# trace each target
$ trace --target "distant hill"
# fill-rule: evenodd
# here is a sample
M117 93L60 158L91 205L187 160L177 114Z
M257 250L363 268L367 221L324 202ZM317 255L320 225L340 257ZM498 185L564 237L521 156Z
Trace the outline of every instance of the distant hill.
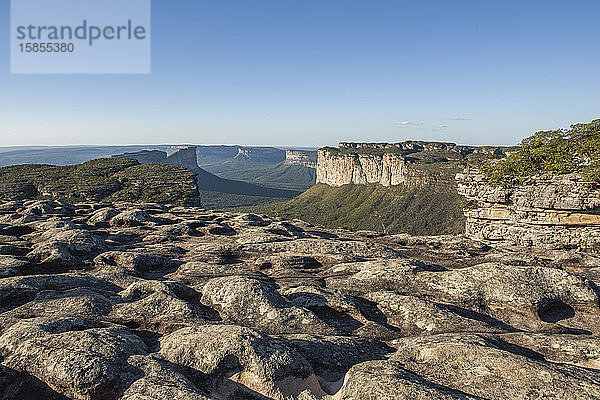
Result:
M299 165L291 165L286 158L286 151L270 147L238 147L235 155L233 149L223 148L218 149L206 146L198 146L198 165L208 171L223 178L257 184L273 188L304 191L314 185L316 180L315 169Z
M250 164L246 162L232 161L218 165L213 164L210 168L212 173L226 178L253 183L276 188L300 191L305 191L314 185L316 180L316 170L313 168L308 168L301 165L293 165L283 162L275 164L261 165Z
M161 164L140 164L137 160L105 158L91 161L72 166L58 166L33 164L4 167L0 168L0 200L33 199L55 199L73 202L104 201L155 202L195 206L200 205L199 193L194 172L181 166Z

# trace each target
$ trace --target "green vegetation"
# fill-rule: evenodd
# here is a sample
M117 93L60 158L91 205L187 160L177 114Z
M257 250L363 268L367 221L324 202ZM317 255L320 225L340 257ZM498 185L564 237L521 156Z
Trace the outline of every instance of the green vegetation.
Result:
M80 165L68 166L38 165L33 164L12 166L0 168L0 199L9 200L31 198L39 199L52 198L71 202L94 201L143 201L179 204L198 204L198 198L194 172L178 166L161 164L148 164L140 165L136 160L111 158L89 161Z
M488 180L492 183L503 185L508 185L514 182L522 182L526 177L541 173L567 174L576 172L581 173L592 182L600 183L600 118L589 123L572 125L568 130L541 131L524 140L519 150L500 161L483 163L481 166Z
M247 195L232 193L226 193L207 190L200 190L200 196L202 200L202 207L214 210L224 210L246 212L258 212L256 210L262 207L267 207L275 203L284 203L290 199L289 197L286 198L280 197Z
M317 184L302 195L282 205L258 208L254 210L286 218L297 218L315 224L333 228L342 228L352 230L370 230L388 233L408 233L414 235L428 235L461 233L464 229L465 220L459 202L461 197L450 189L431 186L423 188L409 188L404 186L386 187L379 185L346 185L339 187L332 187L322 184Z

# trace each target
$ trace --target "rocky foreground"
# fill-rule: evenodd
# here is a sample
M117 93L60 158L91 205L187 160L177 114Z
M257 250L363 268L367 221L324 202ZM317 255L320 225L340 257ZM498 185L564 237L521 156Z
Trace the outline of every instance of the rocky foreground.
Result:
M600 316L599 303L600 259L577 252L526 253L517 249L495 249L460 236L428 237L323 230L299 221L284 221L256 215L213 212L191 207L170 207L154 204L82 204L74 206L54 201L7 202L0 205L0 393L3 399L334 399L600 399Z

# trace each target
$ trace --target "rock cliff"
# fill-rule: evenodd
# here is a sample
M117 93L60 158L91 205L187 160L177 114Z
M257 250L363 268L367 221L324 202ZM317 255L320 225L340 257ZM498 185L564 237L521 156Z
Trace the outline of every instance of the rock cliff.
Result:
M299 165L304 166L308 168L317 168L317 152L315 151L290 150L286 150L286 154L285 163L291 165Z
M385 186L404 185L410 187L419 187L438 184L449 186L453 185L453 177L463 166L463 161L475 158L493 155L502 155L505 148L497 147L484 147L462 146L451 143L423 142L408 141L394 144L384 143L340 143L338 148L323 148L318 151L317 176L317 183L323 183L332 186L341 186L347 184L365 184L376 183Z
M583 248L600 243L600 189L579 174L571 174L561 175L545 174L528 177L524 182L501 186L486 183L483 174L475 167L469 167L463 173L457 174L458 192L470 201L470 205L465 209L466 223L466 233L469 237L494 242L502 242L515 245L554 248Z

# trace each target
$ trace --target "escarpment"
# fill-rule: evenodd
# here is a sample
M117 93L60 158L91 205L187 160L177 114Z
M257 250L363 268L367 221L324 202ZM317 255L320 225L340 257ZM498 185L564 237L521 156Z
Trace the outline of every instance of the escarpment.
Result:
M323 148L318 151L317 178L317 183L322 183L332 186L340 186L348 184L379 184L386 187L402 185L410 187L421 187L430 185L449 186L454 186L453 176L463 167L465 161L480 157L503 154L504 149L500 147L484 147L462 146L451 143L421 142L408 141L394 144L384 143L340 143L338 148Z
M309 168L317 168L317 152L315 151L290 150L286 150L285 154L286 156L284 163L291 165L300 165Z
M470 237L491 242L533 247L560 248L592 248L600 244L600 189L591 181L576 173L563 175L551 174L544 174L528 177L524 181L506 185L500 185L489 183L477 167L469 167L463 173L457 174L458 192L470 201L465 209L466 223L466 234Z
M275 210L276 214L290 218L297 218L328 227L377 231L387 233L407 233L415 235L440 234L456 234L464 231L464 219L454 180L455 174L464 168L465 163L469 160L503 153L504 149L496 147L478 147L460 146L450 143L414 142L392 143L340 143L339 148L323 148L318 151L317 172L317 185Z

